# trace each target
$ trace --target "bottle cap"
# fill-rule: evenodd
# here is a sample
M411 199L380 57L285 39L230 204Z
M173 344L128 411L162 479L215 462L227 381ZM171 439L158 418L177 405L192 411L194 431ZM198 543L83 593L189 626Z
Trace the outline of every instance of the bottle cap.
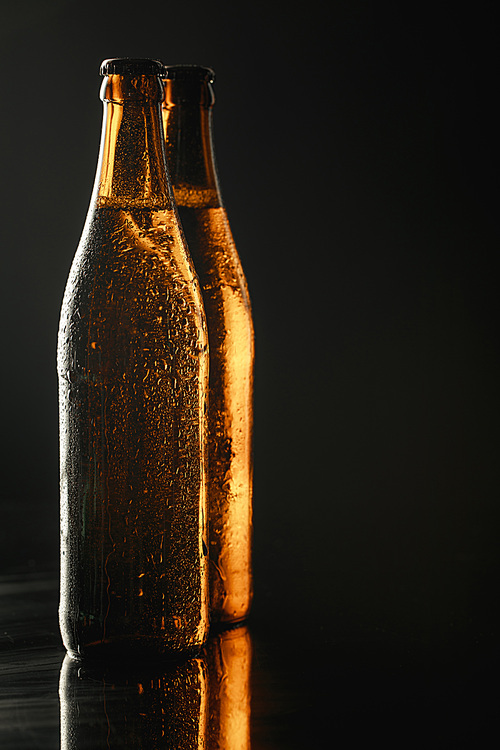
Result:
M214 70L208 67L193 65L166 65L162 74L163 78L190 81L205 81L208 83L215 83L215 74Z
M116 74L121 75L133 74L140 75L150 75L165 76L165 67L160 61L146 58L111 58L103 61L100 68L100 74L104 76Z

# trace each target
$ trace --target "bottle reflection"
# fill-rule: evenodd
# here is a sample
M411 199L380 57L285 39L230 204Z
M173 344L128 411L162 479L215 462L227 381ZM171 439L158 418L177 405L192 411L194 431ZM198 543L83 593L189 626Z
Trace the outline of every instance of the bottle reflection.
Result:
M247 626L242 626L224 631L212 637L205 647L209 678L209 695L208 750L250 750L250 729L251 701L250 688L251 662L251 639Z
M206 746L207 722L207 684L206 667L203 659L194 658L160 673L140 671L117 674L109 671L90 669L79 664L66 655L62 666L60 680L61 750L97 750L101 748L135 748L139 749L168 748L174 750L204 750Z
M242 626L213 635L201 656L156 672L145 668L128 671L123 667L118 671L107 668L98 669L81 664L66 656L61 667L60 686L61 750L98 750L102 748L135 748L145 750L250 750L250 696L251 640L247 627Z

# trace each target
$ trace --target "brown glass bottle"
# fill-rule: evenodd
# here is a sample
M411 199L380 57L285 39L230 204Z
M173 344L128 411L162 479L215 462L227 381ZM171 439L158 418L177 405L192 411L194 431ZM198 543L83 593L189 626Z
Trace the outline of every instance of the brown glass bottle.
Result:
M167 66L163 110L167 163L181 220L192 259L200 280L207 319L210 346L209 455L208 487L210 603L212 622L235 622L245 618L250 608L252 593L251 552L252 510L252 413L254 348L251 310L246 282L221 197L216 171L212 138L213 70L196 66Z
M104 115L102 137L95 187L82 237L70 272L61 312L58 346L60 409L61 532L61 576L60 625L64 643L71 657L99 655L171 655L195 652L206 639L208 624L208 585L205 542L206 494L205 462L206 441L204 416L208 384L208 359L206 326L199 286L183 239L166 172L161 123L162 65L156 61L117 59L102 63Z

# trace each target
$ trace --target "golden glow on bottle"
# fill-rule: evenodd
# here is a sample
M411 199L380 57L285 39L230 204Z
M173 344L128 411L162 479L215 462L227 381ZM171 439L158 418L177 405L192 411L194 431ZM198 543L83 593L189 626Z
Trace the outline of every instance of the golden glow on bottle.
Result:
M214 99L210 84L204 76L206 69L167 69L166 92L163 110L167 160L179 213L191 256L201 284L209 335L210 350L208 506L209 512L210 604L213 622L235 622L247 617L252 597L251 547L252 525L252 479L253 367L254 351L252 318L247 286L220 194L214 164L211 136L211 109Z
M104 133L94 195L81 241L72 266L62 306L58 347L61 471L61 580L60 623L64 644L72 656L85 656L97 651L170 655L198 650L206 638L208 626L205 525L206 519L205 418L208 377L207 333L199 286L191 265L170 196L163 158L159 112L161 86L156 76L107 76L102 92L105 103Z

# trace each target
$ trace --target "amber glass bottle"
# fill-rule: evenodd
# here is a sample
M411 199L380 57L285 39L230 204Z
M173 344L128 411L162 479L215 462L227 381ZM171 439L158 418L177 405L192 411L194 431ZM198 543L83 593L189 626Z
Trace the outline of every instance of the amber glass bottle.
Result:
M197 651L206 638L208 623L208 585L204 523L206 518L205 419L208 373L207 334L200 289L183 239L166 172L161 119L163 65L153 60L114 59L102 63L104 115L101 146L95 186L84 230L69 276L61 312L58 347L60 411L61 527L61 578L60 625L65 646L72 657L99 655L176 655Z
M250 303L245 279L222 201L216 172L212 136L213 70L196 66L167 66L163 110L167 163L180 216L192 259L200 280L207 319L210 347L209 445L208 499L209 517L210 602L212 622L234 622L244 619L248 613L252 595L251 549L252 508L252 407L254 342Z

